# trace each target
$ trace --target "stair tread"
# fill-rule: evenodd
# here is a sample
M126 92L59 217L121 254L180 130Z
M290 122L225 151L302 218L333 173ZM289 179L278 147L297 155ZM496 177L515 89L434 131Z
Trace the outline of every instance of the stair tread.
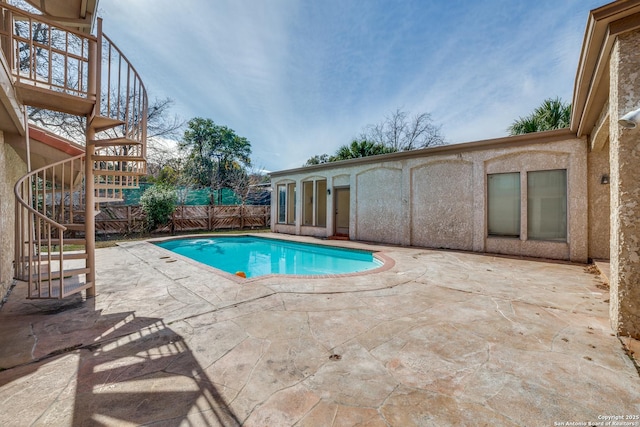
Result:
M81 214L83 215L85 214L85 210L80 210L76 211L77 214ZM99 210L93 210L94 216L98 215L101 211Z
M27 299L60 299L82 291L83 290L93 287L93 282L89 282L85 281L83 282L66 279L63 286L62 295L60 295L60 288L59 284L52 284L51 289L51 294L50 296L48 287L44 287L39 290L32 290L27 297ZM56 279L51 282L55 282L60 279Z
M146 162L146 158L139 156L116 156L110 155L106 156L98 155L93 155L92 157L93 161L135 161Z
M64 223L60 225L62 225L68 229L66 230L84 230L85 226L85 224L78 223L74 223L64 224Z
M98 203L115 202L121 202L125 200L122 198L109 197L101 196L95 196L94 198L94 202Z
M50 273L48 272L39 273L41 274L36 273L32 274L32 279L37 279L41 281L46 281L59 279L61 275L60 271L54 271ZM62 271L62 276L66 278L68 276L76 276L90 272L90 268L84 267L82 268L66 269Z
M91 121L91 125L94 127L97 132L103 131L111 128L123 125L125 122L121 120L108 117L100 115L95 115Z
M93 172L94 176L140 176L145 175L144 173L136 171L116 171L104 169L93 169Z
M139 188L139 185L135 185L127 183L120 184L108 183L94 183L94 188L97 189L124 189Z
M94 140L90 140L88 144L98 147L104 146L105 147L111 146L132 145L141 145L142 142L132 139L125 137L119 137L115 138L104 139Z
M79 252L77 253L64 253L63 260L71 260L86 259L88 255L84 252ZM38 256L34 256L30 259L33 261L38 261L38 257L42 261L49 261L49 255L47 253L43 253ZM59 253L55 253L50 256L50 259L53 261L59 261L60 257ZM26 256L22 258L22 262L29 262L29 258L30 257Z
M79 245L86 244L86 239L82 238L64 238L63 240L64 244L77 244ZM60 243L60 239L51 239L51 244L54 245L59 245ZM24 242L27 243L29 242Z

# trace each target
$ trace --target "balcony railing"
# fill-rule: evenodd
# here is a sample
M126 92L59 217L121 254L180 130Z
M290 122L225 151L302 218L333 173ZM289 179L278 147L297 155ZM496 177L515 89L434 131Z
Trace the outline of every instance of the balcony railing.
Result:
M62 27L41 16L32 14L4 3L0 3L1 20L0 25L0 45L15 81L16 89L22 97L21 101L26 104L38 107L54 109L76 114L86 114L96 102L95 78L96 67L91 58L91 51L95 51L98 41L96 37ZM45 94L53 95L59 106L53 105L46 98ZM65 102L60 101L65 96L70 98Z
M14 81L14 86L20 101L29 106L54 110L76 115L90 116L97 131L111 130L104 138L122 138L133 143L127 154L144 157L145 149L148 102L145 87L138 73L123 53L102 31L102 22L98 19L97 36L88 35L62 26L42 16L33 14L0 2L0 44Z

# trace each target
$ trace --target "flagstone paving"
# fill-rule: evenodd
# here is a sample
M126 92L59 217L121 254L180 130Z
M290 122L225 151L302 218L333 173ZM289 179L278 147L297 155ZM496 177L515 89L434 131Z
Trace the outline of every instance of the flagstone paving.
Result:
M25 300L26 289L18 284L0 311L0 426L128 425L365 426L552 426L571 423L605 425L606 417L622 416L639 426L640 386L639 372L608 324L608 292L601 279L582 266L449 251L367 245L340 241L331 244L380 250L392 259L384 271L356 276L315 278L273 276L243 281L174 255L146 242L129 242L96 251L98 294L86 301L77 295L61 302ZM309 238L277 236L293 240L328 243Z

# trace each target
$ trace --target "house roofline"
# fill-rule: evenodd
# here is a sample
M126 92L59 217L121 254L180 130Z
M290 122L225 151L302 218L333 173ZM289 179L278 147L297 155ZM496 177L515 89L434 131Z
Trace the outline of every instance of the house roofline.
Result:
M82 146L46 130L30 124L29 127L29 138L41 142L48 146L71 156L76 156L85 152L85 148Z
M382 162L403 160L412 158L442 154L453 154L487 149L492 148L500 148L515 147L525 145L538 144L561 141L571 139L577 139L576 134L569 129L563 129L532 133L461 143L436 146L415 150L405 151L387 154L377 155L307 166L274 172L270 173L272 177L328 169L332 169L357 165Z
M587 23L574 84L574 91L572 103L571 129L580 137L590 135L608 98L609 82L609 56L617 35L640 28L640 0L618 0L595 9L590 12Z

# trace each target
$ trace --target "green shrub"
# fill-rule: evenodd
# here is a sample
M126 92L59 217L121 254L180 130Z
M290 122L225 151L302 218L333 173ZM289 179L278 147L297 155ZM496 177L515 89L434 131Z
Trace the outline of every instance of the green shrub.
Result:
M175 189L171 186L163 184L156 184L146 189L140 199L141 206L146 215L146 226L148 231L153 231L158 227L167 223L176 207L176 200L177 198Z

